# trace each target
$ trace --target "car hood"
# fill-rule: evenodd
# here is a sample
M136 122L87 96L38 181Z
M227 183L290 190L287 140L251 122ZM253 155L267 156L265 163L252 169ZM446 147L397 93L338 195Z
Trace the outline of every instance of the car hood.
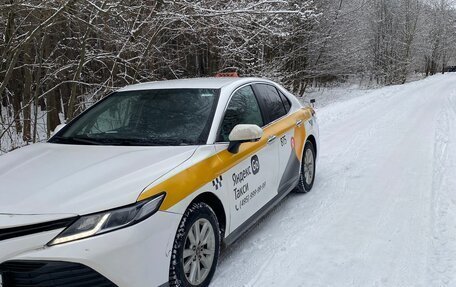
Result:
M7 154L0 157L0 215L53 215L57 218L72 215L82 215L110 209L134 203L144 188L191 157L197 146L161 147L100 146L56 144L43 143L25 147Z

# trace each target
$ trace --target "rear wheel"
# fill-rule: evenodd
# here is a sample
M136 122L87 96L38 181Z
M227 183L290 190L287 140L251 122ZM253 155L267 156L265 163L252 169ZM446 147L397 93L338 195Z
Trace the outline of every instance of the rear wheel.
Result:
M305 145L301 166L300 175L299 181L297 186L294 191L300 193L306 193L312 190L315 177L315 170L316 166L315 161L316 158L315 153L315 149L311 141L307 141Z
M175 238L170 269L170 286L195 287L193 286L202 287L208 286L214 274L218 259L220 248L220 230L216 215L210 207L204 203L195 203L187 210L182 219Z

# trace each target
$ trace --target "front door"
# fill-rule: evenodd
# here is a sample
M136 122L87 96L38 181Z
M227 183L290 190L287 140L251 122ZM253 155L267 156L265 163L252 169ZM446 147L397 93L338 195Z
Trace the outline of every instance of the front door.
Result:
M242 144L237 154L232 154L226 151L219 154L220 158L223 163L227 165L227 171L222 174L223 182L227 182L226 191L230 200L230 205L231 223L230 230L233 231L258 211L277 195L278 180L277 177L279 157L279 148L280 142L279 138L269 135L266 129L262 138L259 142L249 143ZM221 127L220 135L218 141L225 145L229 141L228 136L232 129L238 124L255 124L261 127L264 127L264 120L258 102L251 86L245 86L235 91L227 108Z

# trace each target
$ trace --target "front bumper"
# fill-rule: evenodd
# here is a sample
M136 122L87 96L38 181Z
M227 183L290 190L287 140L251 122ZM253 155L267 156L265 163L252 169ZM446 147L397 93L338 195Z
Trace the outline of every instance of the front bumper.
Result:
M57 262L72 263L87 270L92 270L101 278L105 278L115 286L122 287L133 287L160 286L169 281L169 275L170 257L175 234L182 215L159 211L148 219L136 225L109 233L81 240L51 247L46 246L62 229L58 230L0 241L0 273L3 266L7 266L8 262L49 263ZM70 272L63 275L66 279L73 278L77 284L79 279ZM7 281L9 274L4 273ZM87 285L70 285L74 286L89 286ZM15 285L10 286L6 285L3 287L14 287ZM104 285L91 285L94 286L106 286Z

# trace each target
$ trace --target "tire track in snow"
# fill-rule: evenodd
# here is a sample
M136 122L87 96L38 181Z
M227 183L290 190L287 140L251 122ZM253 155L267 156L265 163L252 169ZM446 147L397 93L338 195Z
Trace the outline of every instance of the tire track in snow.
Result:
M456 185L450 179L455 177L456 149L456 104L456 89L447 97L447 104L442 110L438 122L438 127L435 134L436 143L435 146L433 180L433 196L432 215L433 229L429 270L431 286L456 286L456 242L456 230L454 226L456 221L456 198L454 194Z

